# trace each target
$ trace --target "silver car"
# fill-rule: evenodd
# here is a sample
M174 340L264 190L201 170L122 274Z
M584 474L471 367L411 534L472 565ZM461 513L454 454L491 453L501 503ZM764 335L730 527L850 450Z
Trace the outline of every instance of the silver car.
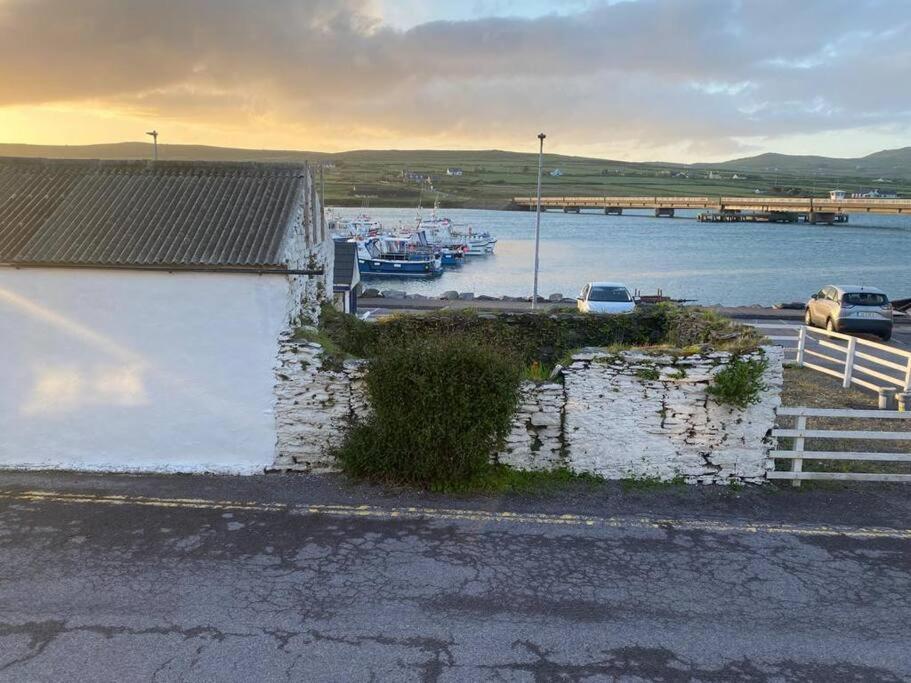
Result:
M893 313L892 306L886 294L877 288L860 286L830 285L823 288L811 297L806 306L805 321L807 325L825 327L828 331L869 333L877 335L884 341L891 339L893 324Z

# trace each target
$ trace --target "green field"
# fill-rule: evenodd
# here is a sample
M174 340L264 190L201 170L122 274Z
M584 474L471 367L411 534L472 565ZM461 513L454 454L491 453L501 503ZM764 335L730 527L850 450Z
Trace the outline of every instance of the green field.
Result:
M536 184L537 154L500 151L365 150L337 153L287 150L260 150L183 145L159 145L161 160L210 160L217 161L308 162L324 165L325 196L329 206L373 206L394 207L429 206L438 200L443 207L508 208L514 196L534 196ZM850 193L875 187L896 190L901 197L911 197L911 148L881 152L859 159L767 155L709 165L691 165L624 162L572 156L546 155L543 194L553 196L633 196L638 195L747 196L758 190L769 196L825 196L830 189L842 189ZM58 147L0 144L0 156L121 159L151 158L151 146L145 143L120 143L103 145ZM432 182L414 182L403 177L403 170L432 178ZM446 176L447 167L460 167L464 176ZM549 172L558 168L564 173L559 177L549 176ZM743 179L733 179L735 173Z

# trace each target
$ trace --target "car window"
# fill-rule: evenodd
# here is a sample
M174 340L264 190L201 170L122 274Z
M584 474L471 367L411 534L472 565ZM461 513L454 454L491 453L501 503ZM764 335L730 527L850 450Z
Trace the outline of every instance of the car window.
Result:
M824 288L824 295L826 299L833 301L837 300L836 290L830 287Z
M580 294L580 299L585 300L587 299L588 289L589 291L589 287L590 286L586 285L582 288L582 290Z
M884 294L869 292L855 292L853 293L845 293L842 300L844 304L852 305L875 306L882 306L888 303L888 299Z
M591 291L588 297L590 301L607 302L631 302L629 291L624 287L596 286L592 286Z

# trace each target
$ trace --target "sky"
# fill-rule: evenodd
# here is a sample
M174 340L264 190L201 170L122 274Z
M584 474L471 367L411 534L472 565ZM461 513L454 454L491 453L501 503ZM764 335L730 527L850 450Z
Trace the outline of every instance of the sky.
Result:
M850 157L911 144L911 0L286 0L0 0L0 143L83 144L145 139L144 132L156 128L163 143L332 151L369 148L500 149L536 151L538 132L546 132L548 151L635 161L713 161L768 152Z

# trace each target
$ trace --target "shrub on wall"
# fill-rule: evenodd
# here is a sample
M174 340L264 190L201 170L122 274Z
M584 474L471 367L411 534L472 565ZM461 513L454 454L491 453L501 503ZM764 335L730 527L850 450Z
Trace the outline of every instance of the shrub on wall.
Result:
M768 364L765 359L755 359L745 360L737 357L727 366L716 374L711 385L707 389L708 393L720 403L734 406L743 409L759 401L761 393L766 387L762 380L763 376Z
M370 361L366 381L374 412L367 422L353 426L336 455L344 471L356 477L437 488L464 484L480 476L488 467L490 456L508 432L517 403L522 365L516 357L489 345L483 346L467 335L423 336L405 343L386 346L375 353Z

